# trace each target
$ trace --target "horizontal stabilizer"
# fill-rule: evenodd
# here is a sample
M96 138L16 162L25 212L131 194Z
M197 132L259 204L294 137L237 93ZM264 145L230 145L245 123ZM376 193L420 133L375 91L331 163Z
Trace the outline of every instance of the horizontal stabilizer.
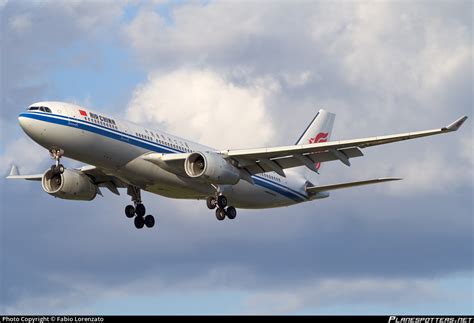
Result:
M378 178L380 179L375 179L363 181L349 182L337 184L321 186L317 186L307 187L306 190L309 193L316 193L329 191L334 190L347 188L351 187L367 185L380 183L384 182L401 180L401 178Z
M5 177L8 179L17 179L32 180L39 181L42 179L42 175L44 174L26 175L20 175L18 169L16 165L12 165L12 167L9 176Z

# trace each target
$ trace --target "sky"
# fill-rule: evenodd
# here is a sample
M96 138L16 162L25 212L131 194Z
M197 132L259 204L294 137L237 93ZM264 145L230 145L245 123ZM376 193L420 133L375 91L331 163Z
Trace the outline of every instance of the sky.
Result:
M474 251L473 192L474 185L473 126L473 4L469 1L130 1L1 1L0 123L0 170L6 177L13 162L24 173L41 173L52 163L47 152L28 138L18 125L17 116L33 102L52 100L71 102L222 149L261 147L292 144L321 107L337 114L332 139L346 139L436 128L446 125L464 114L470 117L457 133L364 149L365 157L354 159L350 168L335 161L324 165L319 178L321 185L388 176L402 177L404 181L332 192L331 198L285 208L265 210L239 210L236 220L218 222L202 201L181 201L143 193L144 202L157 221L155 228L137 231L122 209L130 202L124 190L120 197L107 192L90 203L56 199L43 192L38 182L0 180L0 313L9 314L397 314L474 314ZM64 159L65 167L79 167L80 162Z

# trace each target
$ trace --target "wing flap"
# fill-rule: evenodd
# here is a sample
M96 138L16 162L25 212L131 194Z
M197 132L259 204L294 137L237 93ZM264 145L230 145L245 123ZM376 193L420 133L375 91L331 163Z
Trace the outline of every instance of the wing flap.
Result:
M269 160L276 162L282 169L284 169L302 166L306 166L314 171L314 164L320 162L324 162L336 160L339 160L338 156L332 151L327 150L314 153L297 154L281 157L273 158ZM259 160L253 161L251 159L241 158L235 158L239 162L239 166L243 167L253 174L256 174L264 172L269 172L275 170ZM338 150L336 151L342 154L348 159L363 156L362 151L358 148L352 147Z
M358 186L368 185L375 184L392 181L397 181L402 179L400 178L377 178L379 179L375 179L362 181L349 182L329 185L319 186L311 186L306 188L306 191L313 194L335 190Z

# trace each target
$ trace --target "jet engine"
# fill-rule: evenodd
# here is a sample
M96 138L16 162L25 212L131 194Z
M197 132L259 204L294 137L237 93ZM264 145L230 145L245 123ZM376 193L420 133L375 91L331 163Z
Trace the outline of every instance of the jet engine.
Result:
M97 194L98 188L91 180L88 176L77 170L65 169L63 173L54 172L50 169L45 172L42 177L42 186L44 191L55 197L71 200L80 200L89 201L94 199Z
M201 178L206 181L213 184L224 184L233 185L238 183L240 179L240 171L221 156L215 153L203 152L194 152L186 158L184 166L186 174L190 177L195 178Z

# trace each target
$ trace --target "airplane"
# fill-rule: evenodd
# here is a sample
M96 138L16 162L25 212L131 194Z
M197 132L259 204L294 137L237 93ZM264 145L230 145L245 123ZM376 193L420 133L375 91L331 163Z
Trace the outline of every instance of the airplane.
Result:
M89 201L102 194L100 188L105 188L120 196L119 188L125 188L133 203L125 207L125 217L133 218L136 229L155 226L155 218L147 213L141 198L141 190L171 198L206 200L207 207L214 210L217 220L234 219L237 214L236 208L249 209L260 209L282 207L329 197L330 191L352 187L401 180L391 177L327 185L317 185L322 163L338 160L347 166L351 166L350 159L363 156L361 149L405 140L457 131L468 117L464 116L447 126L438 129L350 140L330 141L335 115L321 108L294 145L261 148L218 150L160 131L122 120L70 103L51 101L34 103L18 116L20 127L35 142L48 150L55 163L42 174L20 175L17 166L13 165L7 178L40 181L45 192L57 198L72 200ZM83 167L76 169L65 168L61 161L63 156L85 163Z

